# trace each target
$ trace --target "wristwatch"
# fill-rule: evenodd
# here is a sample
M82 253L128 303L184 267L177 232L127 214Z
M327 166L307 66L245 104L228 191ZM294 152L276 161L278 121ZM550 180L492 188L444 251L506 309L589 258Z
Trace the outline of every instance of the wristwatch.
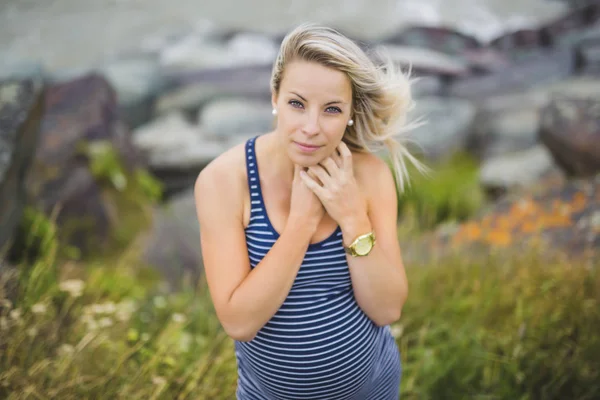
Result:
M354 257L361 256L365 256L369 254L376 242L375 234L373 231L366 234L359 236L348 246L343 246L346 253Z

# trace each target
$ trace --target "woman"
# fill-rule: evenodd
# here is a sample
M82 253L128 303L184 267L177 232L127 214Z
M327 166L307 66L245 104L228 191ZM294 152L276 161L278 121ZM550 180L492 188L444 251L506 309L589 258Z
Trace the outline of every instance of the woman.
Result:
M411 101L408 80L392 68L379 69L357 45L334 30L305 24L285 36L271 78L273 113L276 117L275 130L258 136L223 153L200 173L195 188L205 273L218 318L235 343L238 370L237 399L398 399L401 371L400 354L388 326L399 318L409 290L396 235L397 201L394 178L387 164L372 153L386 147L390 150L398 184L403 188L406 157L416 163L404 147L390 137L399 131Z

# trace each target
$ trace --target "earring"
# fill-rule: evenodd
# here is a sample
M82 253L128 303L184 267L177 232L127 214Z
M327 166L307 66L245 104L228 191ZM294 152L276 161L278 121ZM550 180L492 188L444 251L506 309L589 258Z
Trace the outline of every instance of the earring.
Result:
M355 122L351 119L350 119L347 124L349 125L347 126L352 126L354 123Z
M275 117L277 114L277 110L274 108L273 107L272 113Z

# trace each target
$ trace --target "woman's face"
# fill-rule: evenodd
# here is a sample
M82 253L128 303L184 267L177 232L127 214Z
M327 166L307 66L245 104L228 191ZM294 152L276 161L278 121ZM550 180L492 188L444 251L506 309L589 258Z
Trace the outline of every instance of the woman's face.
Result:
M286 66L278 94L273 95L273 105L277 110L277 132L292 162L305 167L317 164L332 154L341 141L351 115L352 89L350 81L346 74L339 71L314 62L294 61Z

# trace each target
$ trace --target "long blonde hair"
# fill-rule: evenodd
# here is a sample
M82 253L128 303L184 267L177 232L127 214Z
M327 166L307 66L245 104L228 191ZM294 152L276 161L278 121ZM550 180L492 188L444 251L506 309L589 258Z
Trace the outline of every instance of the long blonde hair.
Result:
M286 65L295 60L301 60L319 63L346 73L351 82L353 95L352 116L355 124L347 127L342 139L352 151L377 153L383 149L388 149L397 185L402 192L409 181L406 159L412 162L419 172L424 172L428 169L408 151L406 143L409 139L401 140L397 139L418 124L407 124L407 113L413 106L410 74L404 74L385 53L373 54L372 58L353 41L332 28L305 23L297 27L285 36L274 64L270 85L273 93L278 93Z

